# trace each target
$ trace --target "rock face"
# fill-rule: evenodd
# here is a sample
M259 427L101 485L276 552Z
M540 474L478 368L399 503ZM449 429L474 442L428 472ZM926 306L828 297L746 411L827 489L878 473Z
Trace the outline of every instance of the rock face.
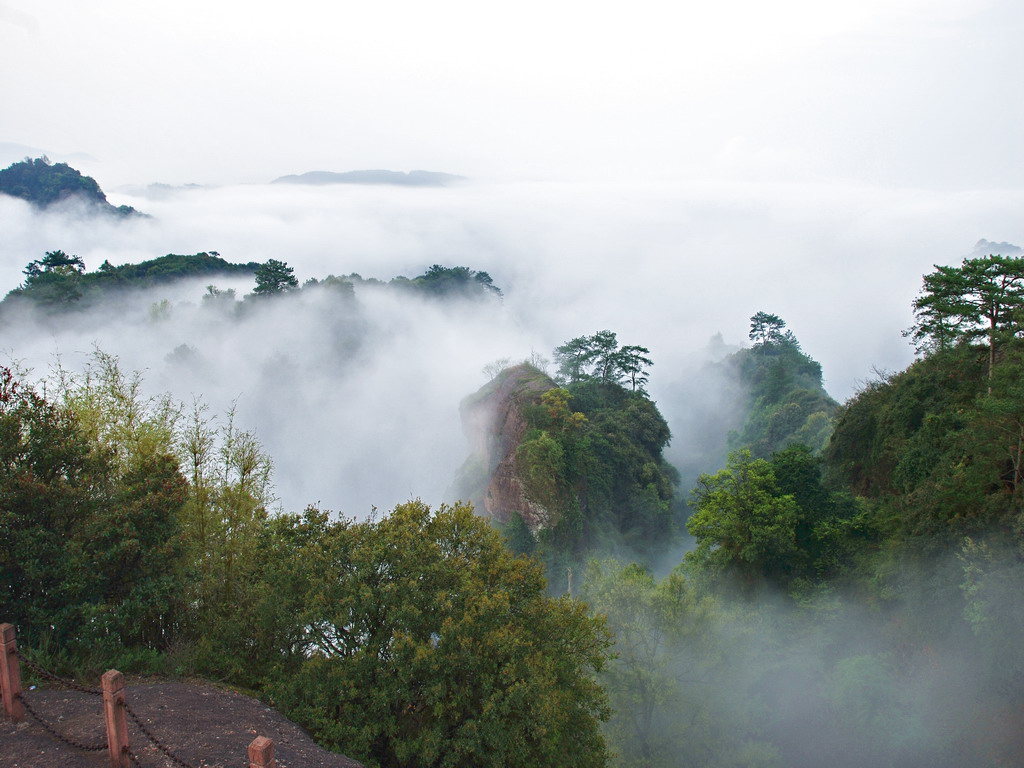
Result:
M460 409L464 431L471 445L471 456L464 465L457 483L459 492L473 502L479 512L492 517L500 523L506 523L517 513L534 533L550 523L550 513L545 507L528 499L517 468L516 451L528 429L522 408L538 402L541 394L556 386L550 378L534 367L525 363L506 370L476 393L463 401Z

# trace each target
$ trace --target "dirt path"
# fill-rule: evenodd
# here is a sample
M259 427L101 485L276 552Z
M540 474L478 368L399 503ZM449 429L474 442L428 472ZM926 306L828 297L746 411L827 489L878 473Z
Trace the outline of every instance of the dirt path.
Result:
M318 747L304 730L254 698L203 683L165 682L128 684L127 703L145 724L147 729L185 763L195 768L248 768L246 747L258 735L273 739L278 768L362 768L361 763ZM0 718L0 765L4 768L109 768L107 752L85 752L68 746L45 731L29 714L18 726ZM23 693L35 713L48 720L58 732L80 743L97 745L105 743L101 697L78 692L53 689L37 689ZM129 718L130 745L142 768L179 768L147 740Z

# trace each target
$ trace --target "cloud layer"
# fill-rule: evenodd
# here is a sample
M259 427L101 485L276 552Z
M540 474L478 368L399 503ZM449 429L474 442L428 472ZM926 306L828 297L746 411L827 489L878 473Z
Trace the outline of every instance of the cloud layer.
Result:
M120 356L125 367L143 370L152 391L168 390L186 402L199 394L221 413L236 400L239 426L256 431L275 459L277 489L285 508L295 510L312 501L356 516L416 496L438 503L467 452L458 417L459 400L484 383L483 366L495 359L547 354L566 339L608 328L624 343L648 346L655 361L649 389L674 429L674 449L683 457L716 398L697 397L687 383L710 336L721 331L727 344L745 343L749 315L762 309L782 316L810 354L823 363L827 389L842 400L877 368L898 369L910 362L912 351L899 332L911 323L910 304L931 264L956 262L980 240L1024 242L1019 215L1024 193L893 192L864 187L749 184L470 184L447 189L251 185L174 191L150 197L110 194L111 202L131 204L155 217L138 221L96 221L71 208L43 214L13 199L0 199L0 287L14 288L26 263L55 248L84 257L88 268L213 249L232 262L284 260L301 280L356 272L366 277L416 276L433 263L487 271L505 292L504 302L440 304L383 290L358 289L355 306L342 306L325 292L308 292L230 321L202 305L204 282L160 288L85 315L70 315L58 324L20 323L3 329L2 351L42 372L58 353L66 367L81 367L93 345ZM166 298L170 315L154 321L149 307ZM216 282L246 294L252 283Z

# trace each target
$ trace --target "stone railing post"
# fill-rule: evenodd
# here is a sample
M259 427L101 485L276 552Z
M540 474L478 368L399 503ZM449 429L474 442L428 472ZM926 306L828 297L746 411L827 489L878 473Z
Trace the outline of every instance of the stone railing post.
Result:
M249 768L276 768L276 762L274 759L274 746L273 741L265 737L260 736L253 740L249 745L247 750L249 762Z
M24 707L21 697L22 692L20 674L20 665L16 650L15 627L8 623L0 624L0 637L2 637L2 648L0 650L0 689L3 698L5 713L13 722L21 722L24 718Z
M112 768L130 768L129 743L125 707L125 687L123 675L118 670L109 670L101 677L104 706L104 717L106 728L110 760Z

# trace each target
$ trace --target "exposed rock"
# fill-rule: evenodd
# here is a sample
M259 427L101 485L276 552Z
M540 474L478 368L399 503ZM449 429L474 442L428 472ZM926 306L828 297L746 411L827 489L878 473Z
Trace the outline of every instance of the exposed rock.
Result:
M473 502L477 510L505 524L517 513L534 533L550 523L550 511L528 498L517 468L516 452L528 428L522 408L539 402L540 395L556 386L548 376L531 365L524 363L504 371L477 392L463 401L460 409L464 431L471 445L471 456L464 465L457 483L459 493Z

